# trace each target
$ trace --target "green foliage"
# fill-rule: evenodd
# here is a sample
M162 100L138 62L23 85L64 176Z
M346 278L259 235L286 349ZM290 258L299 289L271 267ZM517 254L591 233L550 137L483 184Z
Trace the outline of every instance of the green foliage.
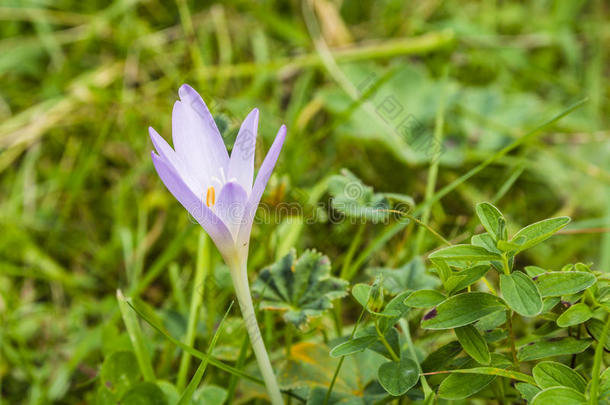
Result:
M537 385L542 389L545 389L557 386L562 386L572 388L579 392L584 393L586 388L586 382L582 376L568 366L560 363L549 361L544 361L539 363L533 368L532 372Z
M490 314L504 309L505 305L501 299L491 294L480 292L472 292L454 295L448 298L426 314L423 318L421 324L423 328L430 329L449 329L464 326L472 323Z
M332 301L345 295L348 283L343 280L330 276L330 262L328 258L317 252L310 250L306 251L297 259L296 250L292 249L289 253L272 265L261 270L258 280L253 285L253 291L259 294L262 300L261 308L267 310L282 311L283 319L298 328L304 330L312 319L322 316L326 310L332 308Z
M500 288L503 296L509 307L521 315L530 317L539 314L543 308L543 304L541 295L536 285L529 276L520 271L516 271L508 275L504 274L500 274Z
M408 358L405 358L398 361L391 361L381 365L378 370L378 375L379 381L383 387L390 395L397 396L403 395L405 393L416 384L419 378L418 373L418 365L412 360Z
M495 242L502 240L504 241L508 238L507 234L506 221L502 214L495 206L490 203L484 202L486 203L481 203L476 206L476 212L482 225Z
M528 345L521 347L518 352L518 359L521 361L528 361L563 355L568 355L581 353L591 345L591 341L587 339L580 340L570 337L564 337L562 338L556 338L534 342Z
M409 296L404 300L404 304L409 307L420 308L426 308L434 306L439 304L446 299L446 296L439 292L435 290L418 290L408 295Z
M365 185L355 176L347 170L343 170L341 175L335 175L330 177L328 185L329 191L333 199L332 204L334 208L348 217L365 219L375 222L384 220L389 216L388 209L390 208L388 200L384 196L374 193L373 188Z
M536 283L540 292L543 297L554 296L563 296L577 293L586 289L593 285L596 281L594 274L582 272L571 271L569 272L550 272L539 275L536 279Z
M465 352L469 354L474 360L483 365L489 365L491 360L489 349L486 341L479 331L473 325L468 325L453 329L456 335Z
M533 405L542 405L560 401L562 404L571 405L581 405L585 403L586 399L583 394L569 387L551 387L553 388L548 388L541 391L532 398L531 403Z
M151 125L171 143L171 111L180 85L186 81L203 94L228 147L232 146L242 120L254 106L261 111L255 158L257 169L280 124L288 125L287 140L265 191L249 245L248 278L255 281L257 318L286 399L293 405L405 403L457 403L610 404L610 336L606 327L610 310L609 163L608 34L609 9L603 1L486 2L465 0L403 2L281 1L32 1L6 0L0 8L0 346L0 398L6 404L176 404L191 380L192 404L262 405L268 402L237 306L231 310L212 353L209 344L234 293L229 271L215 249L203 256L196 238L199 228L160 183L150 161L151 144L145 130ZM307 267L291 275L287 261ZM195 269L204 269L208 277L198 284ZM194 358L181 372L182 356ZM304 255L289 259L292 246ZM191 305L191 291L201 304Z
M591 318L592 313L588 305L582 303L578 303L570 307L559 316L556 321L557 325L564 328L580 324L585 322Z

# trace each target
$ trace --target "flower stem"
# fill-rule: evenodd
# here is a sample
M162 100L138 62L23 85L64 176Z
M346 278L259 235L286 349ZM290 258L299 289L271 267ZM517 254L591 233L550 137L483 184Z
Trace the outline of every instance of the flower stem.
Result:
M256 359L264 381L272 404L275 405L283 405L284 403L271 364L258 324L256 317L248 283L246 262L239 265L229 265L231 269L231 274L237 298Z

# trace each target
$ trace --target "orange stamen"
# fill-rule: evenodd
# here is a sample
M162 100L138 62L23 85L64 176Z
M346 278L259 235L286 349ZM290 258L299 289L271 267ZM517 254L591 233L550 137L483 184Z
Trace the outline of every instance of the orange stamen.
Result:
M207 207L210 207L214 205L215 203L215 190L213 186L211 186L207 188L206 203Z

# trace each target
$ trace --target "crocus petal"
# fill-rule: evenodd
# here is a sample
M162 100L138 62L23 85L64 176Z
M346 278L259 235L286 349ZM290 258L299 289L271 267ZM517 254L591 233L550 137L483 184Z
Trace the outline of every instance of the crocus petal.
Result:
M188 170L183 160L159 134L151 127L149 127L149 134L152 142L159 156L167 162L174 168L177 173L196 195L202 195L203 191L203 185L196 181Z
M251 111L242 124L233 147L230 159L229 166L228 178L236 180L249 195L252 189L254 166L254 159L259 115L259 111L256 108Z
M223 256L231 258L235 251L235 247L233 239L230 232L223 222L197 197L185 183L168 161L153 152L151 153L154 166L159 176L167 188L174 196L187 210L191 214L210 236Z
M200 184L207 186L211 183L212 176L217 176L221 169L227 172L229 159L227 151L221 136L211 114L199 94L186 84L179 88L180 101L175 102L172 117L172 132L174 147L177 153L181 156L189 170Z
M238 232L243 220L244 212L248 198L247 193L239 183L231 181L224 185L220 192L214 208L216 215L220 218L231 233L234 240L237 238Z
M276 163L283 145L286 135L286 126L282 125L260 168L251 192L247 201L244 216L239 232L237 240L239 249L247 249L247 245L250 237L251 228L255 213L268 181L271 175Z

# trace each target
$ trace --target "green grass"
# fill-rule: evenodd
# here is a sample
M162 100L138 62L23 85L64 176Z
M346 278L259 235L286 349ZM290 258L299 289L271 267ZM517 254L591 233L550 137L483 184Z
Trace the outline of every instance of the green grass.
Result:
M201 93L222 127L227 146L231 146L242 119L256 106L261 112L256 164L258 168L281 123L288 125L288 138L263 200L265 204L298 203L304 216L317 218L304 224L286 219L254 226L250 254L250 279L292 247L317 249L330 257L336 277L346 262L353 281L369 282L367 267L398 267L416 254L425 255L440 245L432 234L409 226L334 224L319 213L329 211L326 178L346 167L378 191L413 196L421 219L454 243L467 240L478 225L472 208L479 201L494 201L516 228L549 216L570 215L574 221L556 237L521 257L520 265L532 264L555 270L566 262L591 262L601 271L610 269L610 134L608 130L610 11L604 1L440 1L317 2L316 10L301 2L251 2L234 0L206 5L184 0L173 2L146 0L26 2L8 0L0 8L0 404L91 403L98 388L102 361L116 349L133 350L128 336L139 333L138 360L153 365L146 375L186 387L199 364L143 322L135 333L125 328L127 306L119 310L116 289L153 307L170 334L204 352L234 295L226 267L213 246L204 254L198 244L199 231L156 176L150 158L149 125L170 140L172 106L181 83L189 83ZM250 352L240 355L244 333L237 308L232 309L214 351L220 361L255 375ZM422 125L424 135L444 141L445 148L436 164L402 137L396 127L409 115ZM294 343L327 333L333 339L335 323L350 330L359 312L352 299L344 299L338 319L324 318L310 334L294 336ZM229 384L233 374L209 363L202 384L237 385L237 398L247 400L262 389L241 381ZM278 317L267 314L260 317L268 347L283 349L286 326ZM530 132L585 98L588 102L529 136ZM192 283L205 268L208 279L204 287ZM385 109L391 104L400 111L397 117ZM190 299L202 287L201 303ZM369 77L373 87L358 88ZM189 317L189 308L200 309Z

